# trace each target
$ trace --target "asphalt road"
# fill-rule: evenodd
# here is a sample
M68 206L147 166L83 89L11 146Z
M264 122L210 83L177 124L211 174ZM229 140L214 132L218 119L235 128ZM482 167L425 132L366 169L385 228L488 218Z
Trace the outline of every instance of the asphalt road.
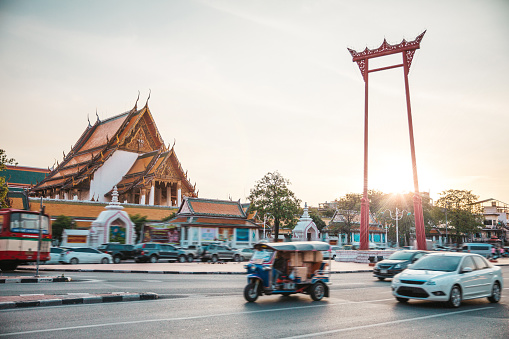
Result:
M155 292L161 295L162 299L151 301L73 305L0 310L0 336L17 338L88 338L92 337L109 338L143 338L148 337L171 338L282 338L326 337L373 338L427 338L434 337L457 338L509 338L509 267L503 267L505 286L500 304L491 304L485 299L465 301L459 309L450 309L439 303L412 301L407 305L396 302L390 291L390 281L377 281L368 273L332 274L331 297L314 303L308 295L296 295L288 297L272 296L261 296L256 303L246 303L242 295L246 280L244 275L179 275L78 272L69 274L76 280L70 283L6 284L0 288L1 295L30 293L129 292Z

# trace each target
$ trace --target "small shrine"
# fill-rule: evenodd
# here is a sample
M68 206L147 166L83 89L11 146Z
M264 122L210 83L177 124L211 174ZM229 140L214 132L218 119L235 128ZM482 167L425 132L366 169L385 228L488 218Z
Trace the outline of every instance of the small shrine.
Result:
M112 193L112 201L105 207L105 211L101 212L97 219L93 221L90 230L90 246L96 248L104 243L115 242L122 244L135 244L135 226L128 214L120 204L118 200L118 195L117 187L115 186Z
M293 230L292 234L292 238L296 240L305 241L320 241L320 233L316 225L310 216L308 210L307 203L305 203L304 212L297 224Z

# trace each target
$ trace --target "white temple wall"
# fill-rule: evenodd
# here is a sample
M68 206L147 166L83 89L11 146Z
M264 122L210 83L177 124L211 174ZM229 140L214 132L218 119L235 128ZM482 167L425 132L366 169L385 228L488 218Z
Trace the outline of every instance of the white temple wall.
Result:
M107 202L107 201L104 195L112 189L130 169L138 157L137 153L130 152L118 150L94 173L94 177L90 182L89 201L93 198L101 202Z

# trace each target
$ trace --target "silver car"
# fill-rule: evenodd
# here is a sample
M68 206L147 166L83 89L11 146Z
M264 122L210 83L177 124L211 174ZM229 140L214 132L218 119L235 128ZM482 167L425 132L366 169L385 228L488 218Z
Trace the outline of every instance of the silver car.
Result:
M240 262L238 261L245 261L245 260L249 261L253 255L254 251L254 249L250 248L246 248L242 249L235 250L234 261Z
M392 279L392 292L398 301L405 303L410 299L437 301L442 301L447 303L449 307L458 308L463 300L481 298L485 297L494 304L500 301L503 288L503 280L501 268L493 265L480 255L468 253L441 252L426 255Z
M84 247L79 248L69 248L60 254L59 261L61 263L77 264L84 263L98 263L105 264L112 263L113 260L110 254L104 253L96 249Z

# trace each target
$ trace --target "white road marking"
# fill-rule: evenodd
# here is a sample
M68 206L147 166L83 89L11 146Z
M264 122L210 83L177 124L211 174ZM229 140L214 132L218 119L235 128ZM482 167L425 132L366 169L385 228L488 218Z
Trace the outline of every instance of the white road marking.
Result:
M393 300L393 298L385 299L362 301L347 301L339 303L324 303L316 305L311 305L263 310L250 311L232 312L226 313L183 317L152 319L121 322L117 322L98 324L67 327L53 328L0 334L0 337L28 334L70 330L79 329L96 328L112 326L120 326L124 325L149 323L190 320L240 315L243 314L250 314L270 312L277 312L293 310L342 305L360 303L368 303ZM359 328L378 326L395 323L411 321L422 319L458 314L489 309L494 307L486 307L472 310L459 311L452 313L446 313L435 315L399 320L383 323L355 327L337 330L338 332L351 330ZM309 336L313 336L330 333L335 333L334 331L331 331L308 335Z
M50 332L55 331L61 331L77 329L95 328L111 326L119 326L133 324L160 322L176 321L211 318L244 314L251 314L269 312L276 312L300 309L323 307L335 305L340 305L356 303L372 302L392 300L392 299L387 299L375 300L358 302L347 301L340 303L324 303L316 305L310 305L293 307L251 311L235 312L216 314L185 317L170 318L152 319L123 322L104 323L102 324L86 325L67 327L54 328L37 330L6 333L0 334L0 337L15 335ZM98 305L97 303L92 305Z
M374 327L383 326L401 323L420 320L448 316L460 314L470 312L475 312L489 309L493 309L495 307L486 307L478 309L467 310L437 314L425 316L411 318L378 323L358 326L327 331L322 332L318 332L310 334L297 336L287 337L285 339L305 338L318 336L356 330Z

